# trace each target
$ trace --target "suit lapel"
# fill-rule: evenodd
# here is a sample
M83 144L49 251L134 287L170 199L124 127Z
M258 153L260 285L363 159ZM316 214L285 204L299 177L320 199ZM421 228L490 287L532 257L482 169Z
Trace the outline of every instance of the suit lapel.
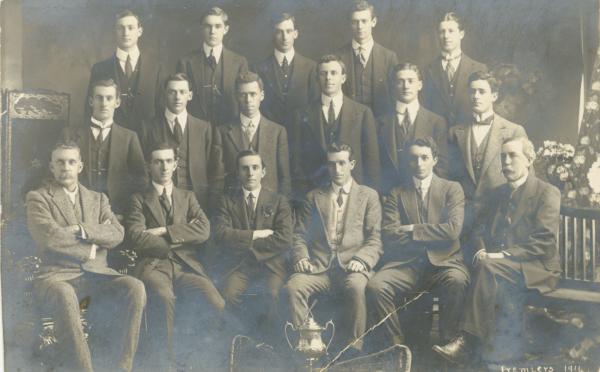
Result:
M156 222L161 226L166 226L166 220L159 201L158 197L159 197L155 190L153 186L150 186L144 194L144 200L147 207L150 211Z
M454 80L454 86L464 87L467 86L468 76L469 72L473 70L469 67L471 66L471 62L469 58L463 53L460 59L459 65L456 72Z
M58 208L60 212L66 221L67 225L75 225L79 223L76 218L73 208L73 206L65 192L60 186L54 184L51 186L50 192L52 195L52 199L54 203ZM80 189L81 191L81 185L79 185Z
M230 124L228 134L229 137L238 152L244 150L243 141L242 136L244 135L242 132L241 125L241 121L240 123L238 119L235 124Z
M238 71L233 64L233 54L229 50L224 47L222 50L221 63L223 63L223 85L224 89L228 89L224 87L235 87L235 79L238 75Z
M429 188L427 197L428 201L427 206L427 223L435 224L439 223L440 216L441 212L440 207L443 206L441 180L434 174L433 174L431 183Z
M471 128L468 124L467 126L456 127L456 134L457 142L464 159L465 166L472 181L476 183L474 172L472 165L471 150L470 141L471 143Z
M280 84L278 84L277 74L277 70L279 66L276 59L272 54L267 63L268 68L266 70L266 75L268 79L268 83L272 88L275 93L276 98L281 101L284 101Z
M315 194L315 206L319 215L321 222L322 227L326 237L327 235L327 220L323 217L329 216L330 206L330 202L328 193L326 188L320 188Z
M92 183L92 170L90 161L91 157L91 145L90 140L93 135L91 131L91 127L92 126L88 125L78 130L79 144L82 150L82 156L84 164L84 169L85 173L84 176L89 187Z
M174 224L181 223L186 223L187 216L178 212L185 210L185 200L184 195L180 190L173 186L172 197L172 208L173 222Z
M351 135L350 131L360 122L357 111L355 110L353 106L345 96L344 98L340 114L339 132L338 137L341 142L351 143L353 141L350 141ZM351 125L344 125L344 123L351 123Z
M262 150L266 148L271 146L276 143L275 139L273 137L273 131L269 129L269 124L261 114L261 119L258 128L259 128L258 133L258 152L263 154L267 154L268 152ZM271 170L272 172L275 170Z
M258 198L255 211L255 221L256 229L262 229L262 228L264 221L264 215L263 210L269 203L270 202L269 197L265 189L262 189L258 197Z
M420 218L417 203L417 194L413 184L412 183L412 178L404 184L400 190L401 202L408 216L410 224L420 224Z
M110 136L110 146L109 151L107 183L109 190L112 183L112 179L111 175L117 174L117 170L116 170L118 163L122 161L126 161L127 157L125 154L127 150L125 140L124 142L125 133L119 125L113 124L112 128L109 134ZM119 182L123 182L125 180L118 180Z
M419 109L416 116L413 122L413 127L411 135L411 139L423 138L432 134L426 132L427 123L426 118L421 107Z
M350 229L349 225L349 221L353 218L356 213L360 213L360 207L362 203L363 198L363 194L360 190L359 185L353 180L349 195L347 201L348 204L345 212L344 219L341 245L344 246L346 242L344 241L352 234L345 234L346 229Z
M525 211L529 205L528 199L532 198L536 195L537 185L536 180L534 176L530 174L527 179L525 184L523 186L524 189L522 190L518 200L516 201L517 207L513 216L512 217L511 225L515 227L523 216Z
M288 91L287 102L296 102L302 99L300 95L307 95L307 91L298 89L296 88L306 86L309 84L308 79L309 74L305 70L307 69L306 64L302 56L297 53L295 53L293 60L293 69L291 70L290 85ZM305 81L300 80L305 78Z
M247 208L246 203L242 189L240 189L234 199L235 201L234 211L242 222L242 229L249 229L250 225L247 214L246 209Z
M306 123L311 129L318 142L323 150L326 151L327 147L324 135L324 130L322 127L321 122L322 112L321 108L322 104L320 99L312 104L307 111L307 118L308 123Z
M399 169L396 138L394 128L395 124L396 126L395 114L390 114L389 117L385 117L382 130L384 136L383 141L385 147L389 157L397 171Z
M488 134L488 141L482 164L481 170L481 174L485 174L486 171L501 149L502 144L504 136L504 132L505 128L502 122L498 118L497 114L491 127Z
M450 97L450 93L448 84L446 84L447 79L446 74L442 67L441 58L442 57L438 57L432 64L432 68L430 69L432 77L432 80L437 87L439 91L443 92L442 98L447 105L451 105Z
M93 195L86 188L79 184L79 190L81 203L82 213L82 222L97 222L93 216L97 216L97 208L98 204L94 200ZM100 221L98 222L103 223L105 221Z

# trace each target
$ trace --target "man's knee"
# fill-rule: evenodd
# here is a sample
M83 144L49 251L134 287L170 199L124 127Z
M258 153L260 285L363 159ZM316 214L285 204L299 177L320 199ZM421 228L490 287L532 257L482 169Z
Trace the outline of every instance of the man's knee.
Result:
M55 308L59 306L63 308L67 306L78 306L78 301L77 296L75 290L73 286L66 282L54 282L49 285L46 291L46 293L43 299L44 304L54 305Z
M388 292L388 285L382 280L375 276L369 280L366 287L366 293L368 297L374 298L378 298Z
M145 306L147 300L146 295L146 291L144 283L140 280L130 276L124 276L119 279L120 285L126 293L126 297L132 302L136 304L141 307Z
M344 282L343 290L345 295L352 299L364 298L367 285L368 279L364 275L356 273L352 273L354 274L349 274L346 278Z
M451 269L447 271L445 276L443 285L444 287L454 291L461 291L465 292L469 285L469 277L467 273L461 270L455 269Z

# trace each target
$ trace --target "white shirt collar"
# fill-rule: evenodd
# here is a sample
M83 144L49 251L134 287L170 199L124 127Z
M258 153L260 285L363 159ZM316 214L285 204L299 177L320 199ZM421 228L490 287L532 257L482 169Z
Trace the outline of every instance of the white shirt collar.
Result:
M101 129L110 129L110 128L113 124L113 120L111 119L110 121L104 122L100 121L96 119L92 116L91 118L91 122L94 124L99 126L103 128ZM93 128L91 129L95 129L97 128Z
M369 40L362 44L359 44L356 40L352 39L352 47L355 53L356 53L358 48L360 47L366 52L365 56L368 60L368 57L371 53L371 51L374 45L374 40L371 36L370 40Z
M490 110L481 114L477 114L473 113L474 120L479 121L485 120L486 119L494 115L494 113L493 109L490 109Z
M187 110L184 109L181 113L176 115L177 114L172 113L168 108L165 108L165 117L172 131L174 128L175 123L174 123L176 116L180 124L182 131L185 131L185 129L187 122L188 115Z
M219 63L223 48L223 44L220 44L216 46L212 47L205 43L203 43L203 49L204 53L207 58L210 56L211 48L213 51L213 55L215 58L217 64Z
M414 177L413 178L412 176L414 184L416 190L420 185L423 191L426 192L429 188L431 184L433 176L432 172L430 175L423 179L422 180Z
M353 180L353 178L351 177L348 182L341 186L334 184L336 183L331 182L331 186L332 190L335 195L339 194L340 188L343 189L344 194L349 194L352 186Z
M249 194L250 194L251 192L254 197L255 206L262 188L262 187L260 184L257 189L251 191L247 190L243 187L242 186L242 190L244 195L244 200L247 200Z
M525 183L528 177L528 173L519 179L513 182L508 182L510 187L511 187L512 191L514 191L516 190Z
M170 183L166 185L162 185L152 181L152 184L156 191L159 196L162 195L164 189L166 188L166 192L168 197L171 198L173 189L173 184L171 181Z
M290 65L295 55L295 51L293 47L291 50L285 53L282 52L276 49L274 49L274 55L279 66L282 66L284 55Z
M63 189L67 196L70 200L72 204L75 204L77 196L78 196L79 188L77 184L74 191L69 191L67 188L63 187Z
M129 55L131 62L132 68L135 69L137 62L139 58L140 54L139 48L137 46L133 47L131 51L127 52L119 48L117 48L116 52L116 56L119 61L121 65L121 67L124 67L127 59L128 54Z
M396 112L400 115L405 115L406 111L408 111L411 121L413 123L420 107L420 105L418 99L414 99L413 101L407 104L403 102L399 101L396 101ZM404 114L399 114L402 113Z
M326 95L322 93L321 95L321 99L322 105L327 107L328 108L330 104L330 101L333 100L335 110L337 111L342 106L343 102L343 92L340 91L340 92L335 95L331 97Z
M457 48L457 49L449 53L448 53L444 51L441 52L442 60L447 62L449 60L453 60L451 61L458 60L462 57L462 52L460 48Z
M240 114L240 120L242 127L247 127L250 123L251 122L254 124L254 128L257 129L261 119L261 116L260 111L254 118L250 118L241 113Z

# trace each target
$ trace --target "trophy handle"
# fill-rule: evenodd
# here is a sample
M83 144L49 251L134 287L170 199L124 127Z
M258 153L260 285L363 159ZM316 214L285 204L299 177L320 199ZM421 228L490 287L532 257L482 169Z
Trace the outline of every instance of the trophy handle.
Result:
M335 333L335 326L332 320L330 320L326 323L325 328L325 330L327 330L331 324L331 326L332 330L330 339L326 346L325 350L327 351L334 337Z
M288 333L288 328L292 328L292 330L296 331L295 327L294 326L291 322L286 322L284 329L286 340L291 350L293 350L295 349L292 345L289 338Z

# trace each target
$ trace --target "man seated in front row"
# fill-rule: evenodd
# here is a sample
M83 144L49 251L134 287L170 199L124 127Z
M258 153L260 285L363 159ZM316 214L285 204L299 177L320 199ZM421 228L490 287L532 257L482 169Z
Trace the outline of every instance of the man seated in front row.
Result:
M28 193L26 199L28 228L38 247L38 255L42 261L39 273L34 281L34 291L37 301L50 309L54 321L61 354L61 369L70 368L74 370L89 372L93 370L91 354L80 320L80 299L90 298L90 316L100 321L93 330L104 334L97 338L109 344L119 356L103 356L107 362L116 364L103 366L116 371L131 371L137 347L142 316L146 301L146 295L143 283L133 277L122 275L107 266L107 252L121 243L124 235L123 228L111 210L108 199L104 194L88 190L77 181L83 167L79 146L72 142L55 145L51 154L50 169L55 178L36 190Z
M268 342L277 324L279 291L284 284L287 274L285 259L291 246L292 236L292 222L291 211L287 198L262 186L262 180L269 169L265 167L260 154L251 150L244 150L237 155L237 173L241 187L223 196L215 214L216 238L225 258L233 268L225 279L222 292L228 306L237 311L243 310L242 296L252 283L259 282L268 294L268 300L265 304L264 327L259 327L261 332Z
M441 300L440 332L443 339L449 340L457 331L458 324L468 285L468 269L464 266L459 238L464 216L464 195L459 183L443 179L434 174L433 170L438 160L437 147L431 136L407 142L406 148L409 170L412 177L393 189L386 199L383 210L382 237L384 244L384 265L370 280L367 287L367 296L371 298L378 320L390 313L394 314L384 323L392 344L404 344L405 340L399 318L394 309L400 303L400 299L418 291L431 290L438 292Z
M512 137L505 140L501 148L502 171L507 182L494 190L492 199L486 204L492 211L484 231L479 232L476 237L480 248L474 256L474 273L470 293L467 299L459 334L449 343L444 346L434 346L434 351L452 362L463 361L476 344L487 343L494 337L499 313L505 306L505 302L521 298L529 290L536 290L543 293L554 289L559 278L560 270L556 232L558 231L560 207L560 193L558 189L529 173L529 168L535 159L535 151L531 142L524 137ZM522 314L522 309L518 308L510 313ZM512 326L518 326L520 322L513 322Z
M382 252L380 233L381 223L381 207L378 194L375 190L359 184L353 179L351 172L355 165L352 148L345 144L332 143L327 149L327 166L331 181L329 185L310 191L298 214L298 218L292 249L293 273L286 285L292 320L295 326L301 325L308 316L309 308L308 302L313 295L334 290L341 293L346 303L345 314L348 324L340 329L346 330L348 334L342 336L343 341L355 343L344 357L348 358L359 354L363 345L362 339L357 339L365 332L367 313L365 295L365 287Z
M221 313L225 305L224 301L196 257L198 247L210 237L210 222L200 207L193 191L185 190L174 186L172 181L173 173L177 167L177 158L175 150L167 143L155 145L148 153L148 166L152 182L144 192L134 194L131 199L130 207L125 221L128 239L141 259L136 268L136 274L146 285L149 293L150 341L154 343L152 355L162 363L168 361L173 362L173 333L174 313L176 300L186 296L193 305L206 300L217 313ZM167 356L163 355L166 347Z

